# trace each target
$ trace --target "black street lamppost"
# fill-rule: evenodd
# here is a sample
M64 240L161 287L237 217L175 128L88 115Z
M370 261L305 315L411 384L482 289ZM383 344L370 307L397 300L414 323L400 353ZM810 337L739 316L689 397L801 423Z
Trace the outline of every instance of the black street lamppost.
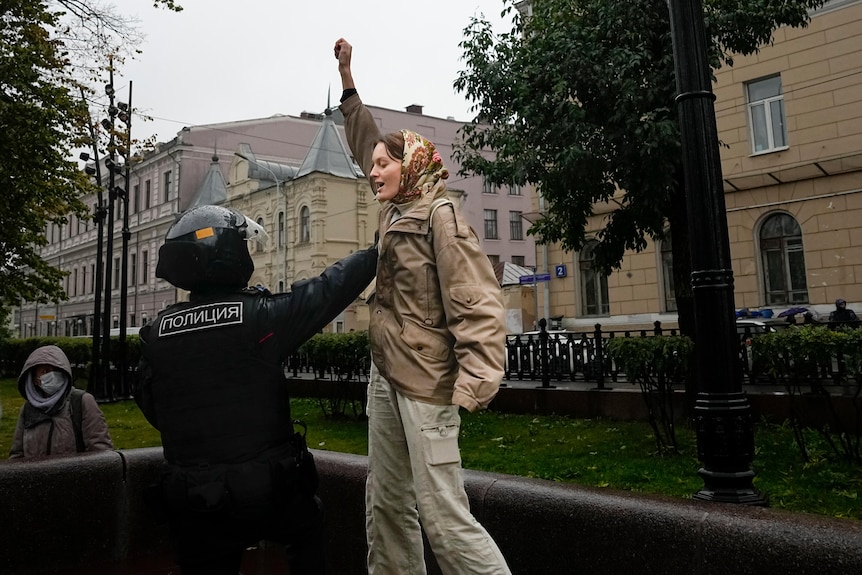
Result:
M101 350L103 334L101 328L101 297L103 286L103 236L104 220L107 213L104 203L103 194L103 185L98 147L98 138L92 120L89 125L93 155L93 166L85 165L85 172L91 176L95 176L97 184L97 202L94 217L96 225L97 241L97 248L94 278L94 308L92 330L91 368L89 376L88 391L98 398L104 397L104 374L102 366ZM80 157L85 162L89 161L89 154L82 153ZM81 92L82 99L86 101L85 95L82 87Z
M132 95L132 84L130 80L128 102L118 102L117 106L119 110L117 117L125 126L125 144L117 150L123 156L125 165L124 176L124 188L116 190L123 203L121 266L120 288L121 286L120 303L119 341L118 370L120 397L126 397L130 395L127 386L127 367L126 326L128 289L128 246L130 237L129 224L129 204L131 147Z
M116 185L116 176L122 173L123 168L117 164L117 148L115 128L115 120L120 110L115 104L115 91L113 83L113 66L112 58L109 62L109 83L104 87L109 100L108 112L109 118L104 118L101 122L101 126L109 133L108 154L105 164L109 172L108 191L107 226L107 243L106 247L104 287L105 295L103 319L103 343L102 354L104 366L105 395L96 399L115 400L115 391L110 367L111 361L110 345L111 341L110 335L112 311L111 304L113 264L113 244L115 213L115 206L119 191L123 190Z
M677 87L687 208L691 241L692 281L695 315L696 366L699 388L694 407L698 455L703 467L698 471L705 485L694 495L695 499L753 505L766 505L766 498L753 487L754 436L749 404L742 387L735 323L733 281L714 105L701 0L669 0L669 5Z

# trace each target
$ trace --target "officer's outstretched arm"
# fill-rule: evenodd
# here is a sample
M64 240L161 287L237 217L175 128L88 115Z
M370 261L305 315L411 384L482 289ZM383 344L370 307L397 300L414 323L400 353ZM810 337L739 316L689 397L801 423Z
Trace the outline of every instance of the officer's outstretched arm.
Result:
M377 247L373 246L368 249L356 252L342 259L328 267L317 277L297 282L291 286L290 298L273 298L269 303L276 308L269 310L288 332L284 337L286 352L290 353L329 323L361 294L375 276L378 254Z

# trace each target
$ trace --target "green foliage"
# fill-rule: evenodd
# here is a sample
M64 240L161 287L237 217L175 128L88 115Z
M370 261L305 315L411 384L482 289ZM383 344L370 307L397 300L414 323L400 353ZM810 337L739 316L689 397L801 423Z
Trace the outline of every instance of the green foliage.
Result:
M12 337L12 331L10 324L11 311L9 307L5 305L0 300L0 342L1 342Z
M638 0L611 2L604 0L532 0L530 18L515 16L512 30L497 36L487 20L476 17L465 30L462 44L464 66L454 88L474 102L475 121L464 128L455 152L464 173L476 173L495 183L535 184L546 202L544 216L527 231L541 243L559 242L566 251L580 250L588 240L596 239L595 266L607 273L619 267L626 250L644 250L648 238L664 238L667 223L672 231L676 296L690 301L687 215L683 190L680 142L669 13L667 0ZM783 25L800 26L808 22L808 9L822 5L824 0L747 0L739 2L705 0L707 30L712 43L708 60L715 70L727 49L749 54L768 41L774 29ZM602 214L600 230L589 229L597 210ZM504 0L504 13L513 13L516 0ZM681 321L688 305L680 301Z
M82 196L94 190L89 178L70 157L73 150L86 147L90 137L88 104L82 96L89 91L86 83L96 81L98 74L107 65L108 57L121 47L133 50L134 42L124 43L129 34L128 21L115 15L113 6L94 1L62 0L49 1L9 0L4 2L0 30L0 154L0 267L0 305L16 305L22 300L42 303L57 302L66 298L61 282L66 274L41 258L40 249L48 243L46 234L67 223L70 213L82 219L89 217L88 208L81 200ZM154 5L175 11L183 9L172 0L153 0Z
M497 183L535 183L548 203L545 216L528 231L543 242L561 242L564 249L577 251L586 243L588 222L595 205L613 201L619 189L631 190L607 220L594 253L603 270L618 266L626 249L640 250L647 246L643 235L662 236L671 200L682 201L675 187L680 145L675 109L672 53L668 10L664 1L619 2L548 0L534 2L530 19L516 18L514 30L496 39L488 22L476 19L465 31L464 49L466 66L456 81L456 88L476 102L477 120L490 126L474 123L463 128L464 143L455 149L465 171L478 173ZM482 156L488 148L496 153L492 160Z
M639 383L648 413L648 421L653 431L659 453L669 450L676 452L678 448L674 418L673 399L674 385L686 384L693 353L693 341L685 336L662 336L658 337L614 338L609 340L607 346L609 355L622 369L630 382Z
M0 150L0 190L0 262L0 302L14 306L22 299L41 302L56 301L65 297L59 283L64 273L48 264L39 255L40 247L46 245L46 225L66 223L69 212L84 217L88 209L79 199L89 184L86 176L68 156L71 149L82 144L87 120L87 109L77 94L78 86L72 76L60 41L52 37L51 31L58 26L58 16L47 9L44 3L27 0L10 0L5 6L0 34L0 127Z
M862 389L862 329L846 328L831 330L823 326L807 325L797 329L788 329L761 335L752 340L753 363L770 377L783 382L791 405L791 425L797 445L805 461L811 461L809 446L803 430L807 428L815 428L825 442L832 447L833 455L851 463L862 464L862 401L859 396ZM844 422L835 407L833 395L824 387L824 382L833 382L835 377L854 397L853 422ZM826 405L829 417L825 423L813 424L805 411L800 408L795 399L806 390L820 397Z
M299 348L298 353L306 356L310 365L314 366L317 373L322 376L326 368L330 369L336 377L346 379L353 377L362 370L367 369L370 352L369 340L367 331L340 333L325 333L317 334L307 341Z
M33 337L31 338L0 340L0 377L17 377L28 356L37 348L46 345L55 345L61 348L68 358L72 366L73 376L77 384L83 388L87 388L92 351L92 338L86 337ZM140 358L140 341L138 335L127 335L126 340L126 364L128 368L136 367ZM109 344L110 354L110 362L115 365L119 365L119 337L113 336Z
M328 393L322 394L319 400L320 407L327 416L344 417L350 412L354 415L364 415L364 394L357 394L354 386L348 385L347 382L355 382L368 373L370 357L370 345L367 331L359 332L317 334L301 346L298 353L305 356L319 379L325 379L328 371L333 381L332 385L327 386Z

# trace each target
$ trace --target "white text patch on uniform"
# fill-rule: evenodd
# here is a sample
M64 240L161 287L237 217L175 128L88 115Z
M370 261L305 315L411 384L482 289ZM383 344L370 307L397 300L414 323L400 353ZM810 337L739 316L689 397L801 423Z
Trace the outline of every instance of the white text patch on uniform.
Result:
M242 323L243 311L243 302L224 302L198 306L180 311L164 315L159 325L159 336L165 336L218 327L223 327Z

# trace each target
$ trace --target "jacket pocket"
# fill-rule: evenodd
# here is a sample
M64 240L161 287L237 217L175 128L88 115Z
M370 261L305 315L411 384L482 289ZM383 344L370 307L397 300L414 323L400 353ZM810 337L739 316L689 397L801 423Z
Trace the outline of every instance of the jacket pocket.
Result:
M451 286L449 290L450 298L456 303L466 308L471 308L477 305L481 299L481 293L478 286L470 284L468 285L459 285Z
M403 342L418 354L442 361L447 359L450 350L450 346L448 342L432 331L423 328L410 321L405 321L402 327L401 335Z

